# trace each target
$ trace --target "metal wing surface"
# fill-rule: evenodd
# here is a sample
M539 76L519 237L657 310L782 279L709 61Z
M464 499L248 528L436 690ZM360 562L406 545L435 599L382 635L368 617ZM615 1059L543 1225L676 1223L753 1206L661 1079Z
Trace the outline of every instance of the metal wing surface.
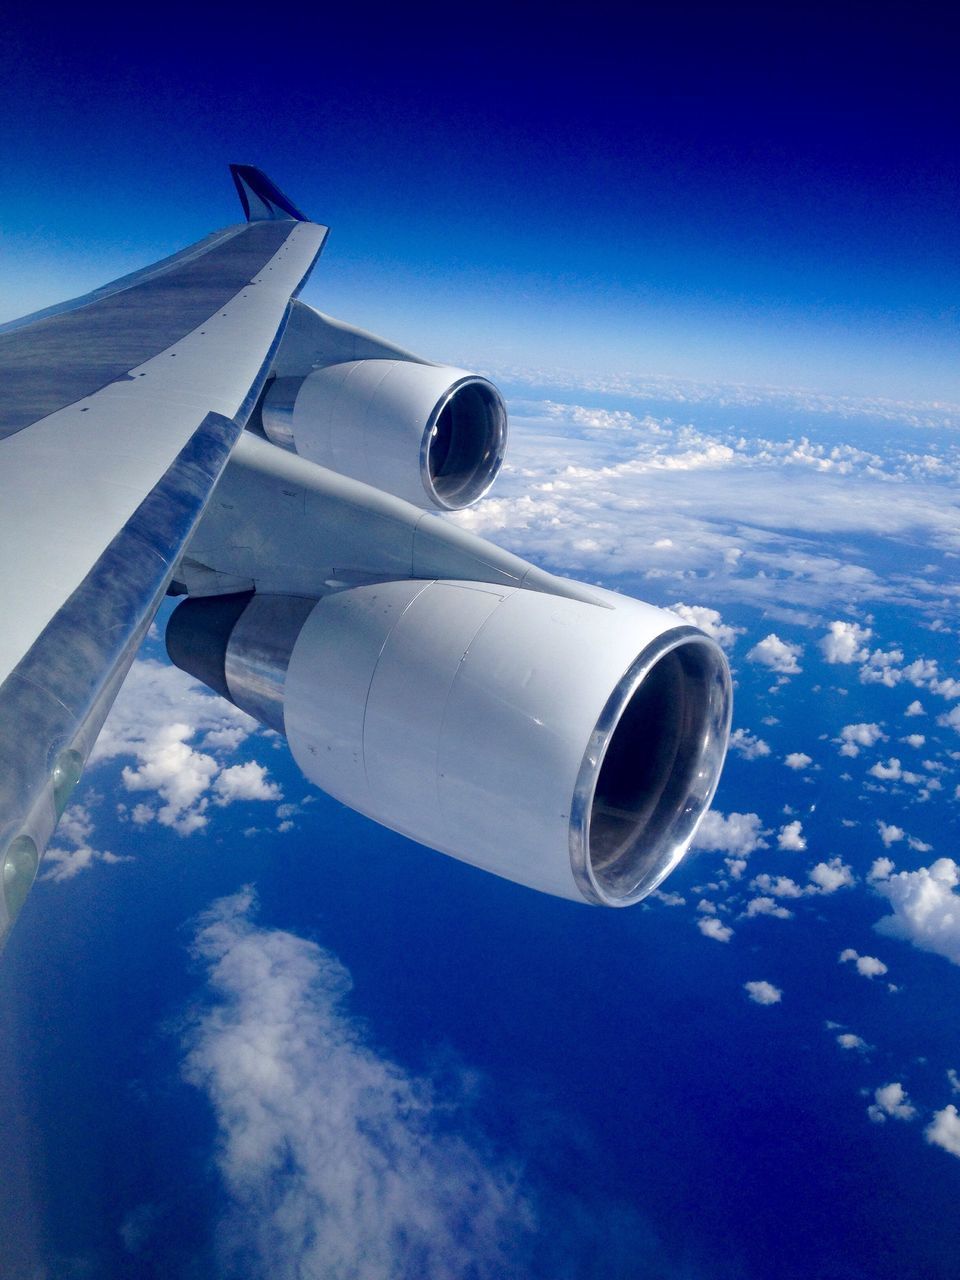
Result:
M0 584L3 608L0 644L0 941L21 907L40 858L178 561L261 391L294 298L322 249L328 228L310 223L258 169L231 167L248 221L225 228L172 257L81 298L0 328Z

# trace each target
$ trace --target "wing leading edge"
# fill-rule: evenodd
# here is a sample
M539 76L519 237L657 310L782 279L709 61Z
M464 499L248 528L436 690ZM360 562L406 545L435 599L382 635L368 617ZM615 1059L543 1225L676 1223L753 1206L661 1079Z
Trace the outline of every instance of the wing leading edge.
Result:
M289 308L321 251L328 228L307 221L258 170L232 166L249 221L220 231L175 256L84 297L0 330L0 572L5 604L0 650L0 941L8 931L36 874L36 867L177 563L258 397L285 325ZM252 199L270 208L259 215ZM238 169L249 188L245 200Z

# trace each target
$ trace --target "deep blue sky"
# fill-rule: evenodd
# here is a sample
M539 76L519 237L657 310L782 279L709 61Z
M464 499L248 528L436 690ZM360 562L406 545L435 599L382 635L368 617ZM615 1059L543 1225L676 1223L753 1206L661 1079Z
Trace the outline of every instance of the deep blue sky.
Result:
M368 9L361 20L321 9L251 19L166 9L149 17L127 9L51 22L40 9L14 17L0 53L0 159L3 165L4 311L12 314L95 284L232 220L235 208L224 165L233 158L260 164L333 234L309 297L326 309L444 357L518 366L555 366L760 381L919 399L960 397L956 302L960 295L957 124L952 57L957 24L933 9L844 6L843 13L691 6L637 9L630 20L596 6L573 19L534 10L447 7L388 17Z

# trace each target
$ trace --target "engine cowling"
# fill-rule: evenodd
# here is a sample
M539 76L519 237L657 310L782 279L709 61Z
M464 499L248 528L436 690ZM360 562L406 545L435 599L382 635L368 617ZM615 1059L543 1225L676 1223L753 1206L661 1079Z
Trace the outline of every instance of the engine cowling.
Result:
M412 580L377 583L333 592L316 602L269 596L187 600L172 616L167 639L171 659L265 722L285 732L295 759L310 780L347 805L406 836L499 875L560 896L612 906L630 905L654 889L682 858L717 786L729 732L731 685L726 660L716 643L672 613L600 590L596 604L489 583Z
M471 505L488 492L502 465L507 439L507 412L499 390L486 379L456 368L382 357L341 361L315 369L304 377L276 377L261 403L261 424L266 438L323 466L391 493L419 506L455 510Z

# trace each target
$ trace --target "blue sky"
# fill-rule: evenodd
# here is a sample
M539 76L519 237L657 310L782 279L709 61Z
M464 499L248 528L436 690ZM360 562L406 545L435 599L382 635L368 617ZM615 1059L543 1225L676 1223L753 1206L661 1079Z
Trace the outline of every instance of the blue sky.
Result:
M335 230L309 298L449 358L717 378L919 399L957 398L958 184L956 114L950 98L950 20L865 7L828 14L679 6L671 12L638 10L633 27L603 10L574 24L486 7L371 16L359 28L345 15L289 13L269 35L237 21L166 10L164 23L132 23L127 12L62 22L52 33L40 12L17 15L2 52L5 302L11 312L76 291L182 244L235 216L224 166L230 158L261 163L306 209Z
M682 609L726 644L737 679L736 740L702 844L647 906L610 913L540 897L384 833L303 784L284 747L168 667L158 636L148 642L0 964L0 1268L13 1277L304 1277L524 1276L669 1280L952 1280L959 1251L960 1085L957 808L960 791L960 682L956 645L960 411L957 390L957 169L952 26L939 15L870 8L775 14L688 6L624 21L598 9L577 23L489 8L363 18L283 13L251 31L237 15L90 11L53 27L46 12L18 14L0 50L4 316L50 303L170 252L238 216L226 162L257 162L333 233L306 298L436 358L497 370L514 425L507 466L490 499L455 520L545 566Z

